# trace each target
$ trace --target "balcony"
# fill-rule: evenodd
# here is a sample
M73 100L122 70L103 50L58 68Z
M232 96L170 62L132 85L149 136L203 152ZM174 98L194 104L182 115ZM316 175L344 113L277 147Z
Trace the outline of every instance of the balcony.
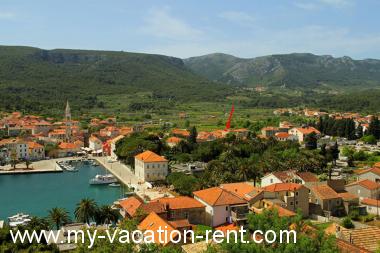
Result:
M248 215L249 211L248 205L238 205L240 206L235 206L231 207L231 217L233 221L237 221L246 220Z

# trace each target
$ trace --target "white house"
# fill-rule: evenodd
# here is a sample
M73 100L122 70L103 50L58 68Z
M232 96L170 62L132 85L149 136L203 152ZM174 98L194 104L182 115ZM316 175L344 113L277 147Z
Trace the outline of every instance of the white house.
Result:
M293 128L289 130L289 134L295 136L296 136L297 140L301 143L303 142L306 136L312 133L315 133L318 137L321 133L316 128L312 127L299 127L297 128Z
M29 154L29 159L34 160L41 160L45 158L45 151L44 146L38 143L34 142L28 142Z
M113 160L117 160L117 156L115 152L116 150L116 143L120 140L125 137L124 135L120 135L116 137L109 141L110 145L110 155Z
M358 173L358 180L366 180L364 179L370 180L375 182L380 183L380 168L371 168L362 171Z
M246 219L246 214L248 209L248 205L247 201L228 191L222 188L218 187L215 187L193 192L194 198L206 206L206 225L214 227L227 223L231 223L239 218Z
M164 180L168 174L168 161L163 157L151 151L148 150L135 156L135 175L141 180L150 182L155 181Z
M304 184L312 182L318 182L318 178L312 173L308 172L298 172L293 170L289 170L287 171L281 171L269 173L265 175L265 176L261 178L261 187L265 187L273 184L280 183L293 183Z
M366 198L361 201L361 204L366 207L366 210L368 214L380 215L380 200L373 199L367 198Z
M103 144L102 146L102 141L94 135L91 135L89 139L89 148L93 150L93 151L102 150Z
M11 160L13 155L15 158L23 160L29 158L29 151L28 142L21 139L5 139L0 142L0 146L4 146L8 149Z

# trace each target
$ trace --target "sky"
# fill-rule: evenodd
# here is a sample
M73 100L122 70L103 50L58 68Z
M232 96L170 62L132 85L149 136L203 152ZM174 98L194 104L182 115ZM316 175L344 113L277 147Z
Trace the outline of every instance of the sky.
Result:
M13 45L32 46L47 49L63 48L109 50L162 54L184 58L218 52L248 58L272 54L295 53L312 53L322 55L332 55L336 57L349 56L355 59L374 58L380 59L380 0L374 0L165 0L55 0L0 0L0 45Z

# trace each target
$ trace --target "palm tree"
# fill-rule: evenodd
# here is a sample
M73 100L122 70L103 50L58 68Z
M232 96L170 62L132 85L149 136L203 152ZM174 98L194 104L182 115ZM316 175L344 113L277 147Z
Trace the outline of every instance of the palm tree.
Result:
M248 163L251 169L249 171L250 175L248 176L253 179L254 183L254 186L256 186L256 183L257 179L261 177L263 173L262 172L262 168L260 164L260 158L259 154L255 154L257 153L253 154L252 154L250 158L248 159Z
M51 223L55 225L57 230L61 227L59 226L61 226L70 222L70 219L69 214L66 209L56 207L49 210L48 219L49 219Z
M238 168L237 173L241 180L247 181L248 177L249 172L250 174L251 166L247 159L242 159L238 161Z
M76 218L79 222L83 222L88 224L92 218L93 219L95 217L97 210L97 206L96 202L92 199L84 198L86 199L83 199L78 203L74 213Z
M95 216L95 221L96 219L97 223L108 224L113 223L117 223L119 216L119 214L117 210L110 208L112 207L108 205L104 205L99 208L98 208L97 212Z

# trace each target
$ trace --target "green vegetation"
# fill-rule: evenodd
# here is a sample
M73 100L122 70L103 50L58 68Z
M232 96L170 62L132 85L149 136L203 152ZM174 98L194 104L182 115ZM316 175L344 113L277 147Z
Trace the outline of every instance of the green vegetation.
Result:
M350 229L354 228L355 227L350 217L345 217L342 221L341 225L345 228Z

